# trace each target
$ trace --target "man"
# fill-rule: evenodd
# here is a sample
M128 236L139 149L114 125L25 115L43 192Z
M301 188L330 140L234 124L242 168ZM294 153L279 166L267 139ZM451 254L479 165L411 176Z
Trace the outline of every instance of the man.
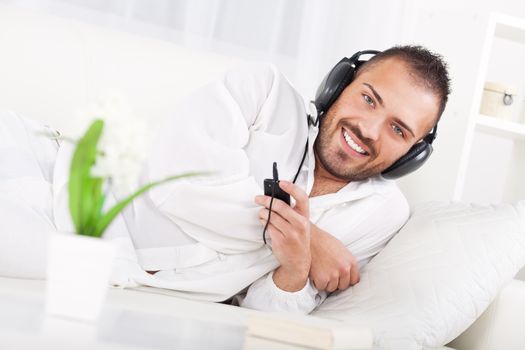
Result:
M211 170L215 175L170 183L153 190L134 202L110 228L105 236L126 238L133 246L126 256L121 256L119 274L113 282L126 286L145 285L173 290L175 294L213 301L224 301L235 295L242 306L260 309L308 313L321 303L327 292L345 289L359 281L359 269L382 248L407 219L409 211L406 201L393 182L382 178L380 174L429 133L443 112L448 93L448 78L445 66L439 57L420 47L396 47L376 56L357 71L353 81L321 117L318 125L309 126L307 119L308 104L272 65L252 65L226 73L222 79L203 88L184 100L158 133L144 170L143 181L147 182L186 171ZM70 151L64 143L58 152L53 179L54 222L57 228L66 231L71 228L67 206L67 174ZM277 163L282 181L279 186L294 198L292 207L274 198L266 234L269 244L265 246L262 234L269 217L270 197L261 196L263 180L271 177L273 161Z
M336 192L340 190L352 181L362 181L378 175L404 154L417 142L430 132L436 123L444 108L448 93L448 80L444 68L440 67L436 73L441 74L442 81L430 81L437 78L430 76L422 76L418 69L429 71L432 67L416 67L410 66L427 62L410 61L410 55L427 54L423 49L405 47L387 50L374 58L359 70L353 83L346 88L324 118L314 148L316 163L313 186L309 193L310 198ZM270 233L277 237L287 236L286 221L289 225L300 216L308 218L308 202L305 191L289 183L283 183L285 190L301 200L296 207L299 215L295 214L288 206L279 203L273 208L278 213L274 215L275 225L270 224ZM291 285L293 280L297 280L297 286L304 286L307 276L313 274L316 278L314 282L318 288L329 291L346 288L351 280L345 268L339 280L333 279L329 283L320 281L321 276L315 276L316 267L309 264L309 247L306 243L299 255L305 257L301 262L295 265L295 273L282 278L284 284ZM305 226L303 236L308 236L308 230L319 231L316 226L305 221ZM257 203L268 207L269 199L257 197ZM262 210L260 215L263 224L269 215L268 210ZM354 278L351 284L357 282L358 272L350 273ZM274 276L275 281L280 279L276 273L285 267L281 264ZM292 250L288 255L295 255Z
M248 286L247 294L238 298L242 306L266 310L279 310L308 313L321 303L327 292L345 289L359 280L359 268L380 251L410 215L407 203L393 181L382 178L380 174L430 132L442 113L448 96L448 78L445 66L439 57L420 47L396 47L376 56L358 70L354 80L321 118L318 126L309 126L307 121L308 105L285 78L271 65L251 65L226 73L223 78L199 90L184 100L158 133L144 172L144 182L187 171L214 170L217 175L171 183L153 190L135 202L123 217L137 253L138 266L151 273L130 277L135 283L169 289L187 296L217 301L226 300ZM269 245L263 243L262 232L268 218L270 197L261 196L263 180L272 177L272 162L278 163L282 189L296 200L292 208L275 199L267 234ZM308 148L295 185L291 183L302 159L307 139Z
M445 65L437 57L420 47L396 47L377 55L359 69L352 83L346 87L321 122L319 133L314 145L315 167L313 184L308 195L310 199L344 190L350 184L375 178L402 156L416 143L430 133L443 112L449 92L449 80ZM279 201L274 205L269 227L271 237L274 241L273 250L281 264L273 274L273 282L280 288L290 292L308 289L308 276L317 289L329 292L345 289L359 280L359 275L352 252L344 249L342 244L309 220L307 193L287 181L282 188L296 198L298 205L293 209ZM376 199L376 207L369 207L369 220L384 221L379 233L385 240L376 243L377 252L407 219L406 203L394 192L385 195L390 197L390 205L381 206ZM258 196L256 202L266 208L260 211L261 224L264 224L269 215L269 199ZM252 291L253 297L245 299L245 305L257 306L256 291ZM359 258L362 264L371 257ZM359 240L365 241L371 237L362 236ZM391 227L386 223L391 219Z

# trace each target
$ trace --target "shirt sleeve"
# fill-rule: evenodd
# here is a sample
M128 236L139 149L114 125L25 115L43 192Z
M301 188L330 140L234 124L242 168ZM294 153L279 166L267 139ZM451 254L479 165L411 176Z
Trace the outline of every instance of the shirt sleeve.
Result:
M308 279L303 289L295 292L288 292L283 290L276 286L273 280L273 271L253 283L249 288L245 297L240 299L239 305L243 307L264 311L277 312L284 312L300 314L309 314L326 299L326 292L319 291L314 287L312 282Z
M410 214L410 207L405 197L396 186L392 186L391 190L376 199L377 203L373 210L369 210L369 214L353 229L361 234L361 238L352 242L346 244L347 247L357 260L360 269L366 265L372 258L380 252L395 235L407 221Z
M256 214L260 208L252 199L263 192L263 169L271 177L271 161L276 161L284 166L279 169L283 179L293 172L287 164L299 164L302 153L290 145L302 144L308 133L303 100L274 66L263 64L250 64L228 72L220 79L198 90L179 103L173 115L168 118L157 134L147 161L143 179L144 183L187 172L207 172L206 176L190 177L167 183L150 190L145 195L158 210L175 223L190 236L210 248L226 254L237 254L259 249L263 246L261 226Z

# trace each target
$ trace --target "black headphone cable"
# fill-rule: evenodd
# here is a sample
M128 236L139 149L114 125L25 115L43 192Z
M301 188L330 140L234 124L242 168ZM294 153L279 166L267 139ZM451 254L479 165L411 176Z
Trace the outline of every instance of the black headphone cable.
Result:
M272 190L271 199L270 203L269 208L268 218L263 231L263 240L265 245L267 245L266 235L266 231L270 221L272 211L272 207L275 193L275 186L278 181L277 163L275 161L273 164L273 175Z
M269 211L268 218L263 231L263 240L265 245L267 245L266 235L266 231L269 224L272 211L273 200L275 193L275 186L278 182L278 178L277 165L275 161L273 164L273 176L272 189L272 193L269 207ZM293 181L294 185L296 181L303 165L307 154L309 142L307 135L307 140L301 162L294 177ZM311 124L310 117L308 114L308 126L312 125Z

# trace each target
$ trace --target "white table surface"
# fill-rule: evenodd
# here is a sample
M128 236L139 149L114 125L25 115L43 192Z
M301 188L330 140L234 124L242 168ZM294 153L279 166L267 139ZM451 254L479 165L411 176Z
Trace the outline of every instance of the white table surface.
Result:
M131 290L109 289L105 307L98 321L90 323L49 316L44 312L45 292L45 281L40 281L0 278L0 349L59 349L63 348L90 349L243 349L247 317L256 311L214 303L197 302L169 296Z
M268 316L268 313L217 303L195 301L164 294L158 289L138 290L109 288L104 308L97 322L87 322L47 315L45 311L45 281L7 278L0 277L0 350L9 349L48 350L75 349L128 350L132 349L223 350L307 350L303 347L255 337L246 334L248 320L250 315L261 315ZM349 348L355 349L350 341Z

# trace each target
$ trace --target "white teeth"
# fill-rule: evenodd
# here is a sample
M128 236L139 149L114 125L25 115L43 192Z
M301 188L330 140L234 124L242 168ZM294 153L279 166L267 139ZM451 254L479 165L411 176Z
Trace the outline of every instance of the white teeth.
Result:
M347 133L344 129L343 131L343 135L347 143L352 149L361 154L365 155L368 153L358 145L357 144Z

